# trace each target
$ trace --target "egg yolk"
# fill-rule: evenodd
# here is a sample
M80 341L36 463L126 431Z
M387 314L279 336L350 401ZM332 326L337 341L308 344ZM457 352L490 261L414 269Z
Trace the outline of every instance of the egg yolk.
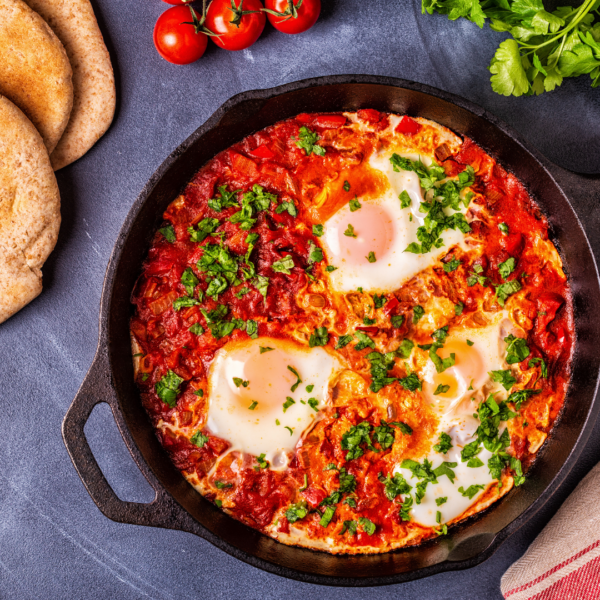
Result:
M470 346L463 340L450 340L444 344L443 349L438 350L438 355L442 358L448 358L453 352L455 356L455 364L441 373L436 373L433 378L432 393L440 387L440 392L434 396L441 399L454 400L461 398L466 393L473 382L478 382L485 374L484 363L481 356L474 346Z
M369 263L368 256L373 251L377 260L383 257L392 245L394 237L394 227L390 216L384 208L376 204L363 202L361 208L354 213L343 209L326 224L326 238L327 244L336 259L346 261L347 264L362 265ZM353 231L349 228L351 224Z
M254 416L267 411L273 407L282 405L290 393L291 388L297 379L288 366L294 368L285 354L277 350L263 353L254 352L248 356L245 361L232 361L230 372L235 372L239 374L238 378L243 381L238 386L232 376L228 382L231 394L239 408L248 409L254 402L258 403L253 408ZM246 387L243 382L248 382Z

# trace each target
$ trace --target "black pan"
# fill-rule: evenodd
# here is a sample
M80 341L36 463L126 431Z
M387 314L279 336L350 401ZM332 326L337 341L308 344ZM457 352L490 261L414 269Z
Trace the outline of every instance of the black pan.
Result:
M99 346L94 361L63 422L63 438L75 466L94 502L107 517L119 522L176 529L194 533L241 560L272 573L306 582L342 586L371 586L402 582L450 570L469 568L484 561L546 501L567 475L588 437L600 407L595 398L600 362L600 319L598 313L600 290L595 260L581 224L568 199L553 177L551 164L520 140L509 128L477 106L462 99L427 86L398 79L366 76L337 76L302 81L267 90L245 92L232 98L172 153L151 178L130 210L118 237L107 270L101 302ZM522 181L548 217L553 237L563 258L573 292L577 337L572 380L562 417L533 466L524 485L513 490L489 510L452 529L448 535L420 546L381 555L335 556L281 544L227 516L193 489L171 462L157 440L134 383L129 337L130 295L153 236L167 207L201 166L218 153L253 132L299 113L355 110L366 107L431 119L473 139ZM102 401L109 404L125 442L139 468L156 491L156 498L149 504L122 502L114 493L102 473L86 441L83 428L94 406ZM592 197L600 192L598 180L572 175L567 184Z

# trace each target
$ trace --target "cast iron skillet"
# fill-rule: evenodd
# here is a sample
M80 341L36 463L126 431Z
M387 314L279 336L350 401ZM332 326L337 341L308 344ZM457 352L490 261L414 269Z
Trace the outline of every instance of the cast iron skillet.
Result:
M63 422L63 438L75 466L94 502L106 516L118 522L176 529L194 533L241 560L272 573L306 582L342 586L371 586L402 582L446 571L471 567L485 560L546 501L568 473L588 437L600 407L595 398L600 360L600 322L597 311L600 290L595 260L582 227L568 199L548 170L549 165L538 153L525 145L511 130L482 109L462 99L427 86L398 79L366 76L338 76L306 80L267 90L245 92L232 98L172 153L151 178L130 210L118 237L107 270L101 302L99 346L92 365ZM572 381L562 417L529 474L527 482L485 512L452 529L449 535L420 546L382 555L336 556L281 544L227 516L202 497L184 480L160 445L140 401L134 379L129 337L130 295L164 210L201 166L218 153L253 132L299 113L355 110L366 107L432 119L462 135L471 137L525 184L549 218L553 236L562 255L574 295L577 338ZM108 403L135 462L157 493L150 504L120 501L106 481L86 441L83 428L94 406L102 401ZM592 195L600 191L598 180L582 178L569 183Z

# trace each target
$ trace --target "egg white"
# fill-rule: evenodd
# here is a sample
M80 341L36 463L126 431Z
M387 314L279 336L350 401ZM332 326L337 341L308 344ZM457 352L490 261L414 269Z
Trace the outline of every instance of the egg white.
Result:
M505 312L499 312L491 324L480 328L451 330L442 349L438 350L439 357L445 358L449 355L453 345L458 348L469 339L473 343L472 347L465 345L473 360L461 360L461 355L455 352L457 364L438 375L430 359L420 373L423 382L423 393L439 420L433 443L437 443L442 431L451 437L453 447L444 455L431 450L426 458L432 463L434 469L444 462L456 462L458 467L452 469L457 474L453 484L446 475L438 477L438 484L429 484L420 505L415 503L410 511L412 520L426 526L436 526L437 511L442 514L442 523L450 521L459 516L473 504L495 480L490 475L487 463L492 454L484 448L477 456L484 464L480 467L470 468L461 458L461 449L476 438L475 433L480 423L474 416L480 403L493 393L498 402L507 397L507 392L500 384L492 381L488 373L493 370L504 370L510 368L505 359L507 343L503 341L510 333L522 337L522 333L509 320ZM433 394L443 376L456 379L454 390L446 394ZM402 474L414 488L418 482L409 471L397 465L392 472ZM462 486L465 490L472 485L484 485L471 499L462 495L458 490ZM435 501L439 497L447 497L447 501L438 507ZM499 434L503 432L505 425L501 425ZM425 457L415 459L422 463Z
M352 212L348 203L324 223L324 235L321 239L329 264L338 268L330 274L332 288L341 293L353 291L360 287L366 292L390 292L400 288L404 283L421 271L433 264L455 244L464 244L464 234L458 230L447 230L441 234L444 244L441 248L434 248L426 254L415 254L405 251L410 242L417 242L417 229L424 224L426 213L420 212L419 207L424 198L417 174L411 171L395 172L390 161L391 151L374 152L369 161L371 168L378 170L388 179L389 187L381 197L374 199L358 198L362 208ZM405 190L411 198L411 205L403 210L398 196ZM413 160L420 159L429 166L433 158L411 154L400 154ZM349 224L353 226L356 238L344 235ZM375 253L376 262L368 262L369 251Z
M337 359L321 348L307 348L291 342L272 338L262 338L239 343L229 343L218 351L209 371L209 402L207 427L215 435L231 443L230 451L235 450L257 456L264 454L274 470L284 469L289 461L289 455L295 448L303 432L313 424L318 414L308 403L309 398L316 398L318 410L324 407L329 399L330 381L340 366ZM303 381L295 390L291 390L298 378L289 370L288 365L296 370ZM288 396L296 402L284 411L284 404ZM234 384L234 377L249 382L247 386ZM260 347L274 349L261 353ZM310 385L314 386L310 393L305 389ZM251 411L252 402L257 403Z

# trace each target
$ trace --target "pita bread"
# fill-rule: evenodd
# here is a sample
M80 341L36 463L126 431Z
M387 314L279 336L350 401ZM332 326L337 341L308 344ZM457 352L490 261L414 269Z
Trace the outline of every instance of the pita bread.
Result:
M60 197L57 183L43 139L28 118L9 100L0 95L0 324L36 297L42 290L42 266L55 245L60 224Z
M116 101L115 82L110 58L89 0L26 0L24 1L46 21L63 44L72 66L74 95L73 109L66 129L57 146L51 154L52 166L57 170L73 162L86 153L107 130L113 119Z
M2 57L0 61L0 93L9 99L21 109L38 129L49 152L53 150L61 137L68 123L73 101L72 70L66 53L60 41L42 18L21 0L0 0L0 45Z

